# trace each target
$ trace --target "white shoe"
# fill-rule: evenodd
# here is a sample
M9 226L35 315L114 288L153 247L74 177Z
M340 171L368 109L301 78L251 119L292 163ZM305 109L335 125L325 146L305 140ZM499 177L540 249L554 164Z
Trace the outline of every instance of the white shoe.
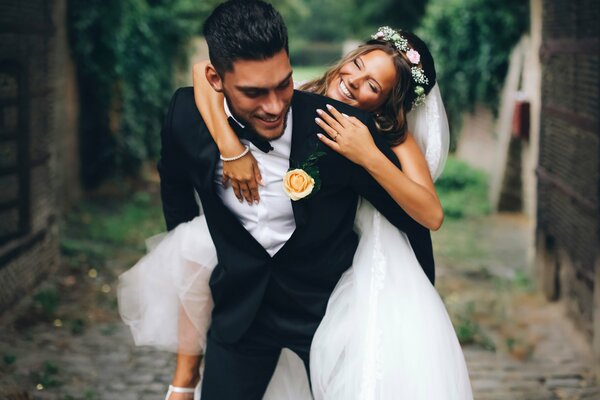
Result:
M200 388L201 386L200 381L195 388L177 387L170 385L167 393L164 400L168 400L171 394L174 393L194 393L193 400L200 400Z

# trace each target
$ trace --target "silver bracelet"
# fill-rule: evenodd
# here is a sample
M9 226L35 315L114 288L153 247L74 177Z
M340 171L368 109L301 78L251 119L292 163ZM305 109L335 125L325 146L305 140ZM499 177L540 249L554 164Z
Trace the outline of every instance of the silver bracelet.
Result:
M232 157L224 157L221 155L220 154L220 159L225 162L234 161L235 161L241 158L246 155L249 151L250 149L248 145L243 145L245 146L245 150L240 154L236 156Z

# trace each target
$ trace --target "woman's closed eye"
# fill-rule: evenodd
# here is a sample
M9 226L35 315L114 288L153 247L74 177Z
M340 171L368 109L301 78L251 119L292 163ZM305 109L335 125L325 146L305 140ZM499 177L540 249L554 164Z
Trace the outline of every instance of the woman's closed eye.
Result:
M379 89L378 84L369 79L368 84L371 90L374 94L378 94L379 93ZM362 71L364 68L364 64L363 60L359 57L354 58L354 63L357 68Z

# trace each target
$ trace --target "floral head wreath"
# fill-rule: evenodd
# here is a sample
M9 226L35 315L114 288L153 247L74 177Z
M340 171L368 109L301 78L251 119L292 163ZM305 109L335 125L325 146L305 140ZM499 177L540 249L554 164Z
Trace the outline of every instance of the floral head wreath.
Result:
M428 85L429 81L425 74L424 70L419 66L420 60L420 54L409 46L408 40L403 37L399 32L387 26L384 26L379 28L377 32L371 36L373 39L391 42L398 51L406 54L408 60L412 63L411 70L412 77L415 83L415 98L413 102L413 107L419 106L420 104L424 103L426 97L425 92L424 85Z

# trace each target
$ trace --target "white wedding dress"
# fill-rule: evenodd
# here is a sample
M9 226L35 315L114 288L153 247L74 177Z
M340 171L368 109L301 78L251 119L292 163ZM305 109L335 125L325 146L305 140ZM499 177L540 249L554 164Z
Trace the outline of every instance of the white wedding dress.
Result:
M363 200L359 203L355 223L360 240L351 269L345 272L331 295L325 316L316 333L311 347L310 360L312 395L303 363L293 352L284 348L264 398L270 400L382 400L400 399L421 400L472 400L472 395L468 372L462 351L442 300L427 278L417 260L406 235L390 223L369 203ZM205 217L201 215L169 232L154 249L132 268L121 275L118 290L119 309L123 320L130 328L137 345L149 345L169 351L198 354L203 350L212 307L208 279L216 263L216 253L206 225ZM428 96L425 104L409 114L409 126L425 155L434 179L441 173L448 150L447 123L437 84Z

